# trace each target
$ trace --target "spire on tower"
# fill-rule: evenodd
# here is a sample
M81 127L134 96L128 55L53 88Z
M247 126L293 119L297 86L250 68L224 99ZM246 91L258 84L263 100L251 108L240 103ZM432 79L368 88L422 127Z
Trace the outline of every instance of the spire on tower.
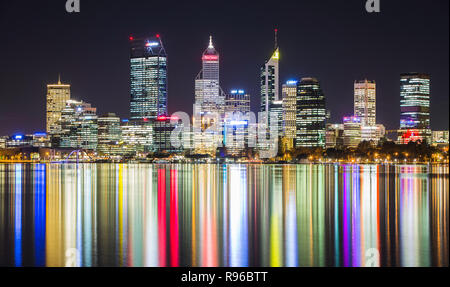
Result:
M275 51L278 47L278 29L277 28L274 30L275 34Z
M210 49L214 49L213 41L212 40L212 36L210 36L209 44L208 48Z
M61 85L61 76L62 75L58 74L58 85Z

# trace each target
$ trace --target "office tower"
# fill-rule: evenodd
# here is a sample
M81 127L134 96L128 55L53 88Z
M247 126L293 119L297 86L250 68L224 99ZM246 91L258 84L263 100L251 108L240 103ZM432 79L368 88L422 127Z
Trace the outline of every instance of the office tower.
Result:
M283 133L285 137L288 141L288 149L294 148L294 143L296 135L296 127L297 95L297 87L298 81L291 80L282 86L283 108Z
M426 74L414 73L401 74L400 94L401 98L401 108L400 125L399 140L402 144L406 144L410 141L424 140L431 141L430 118L430 85L431 83L430 76Z
M202 55L202 69L195 81L195 99L193 123L194 123L194 145L195 153L215 156L217 148L222 144L223 138L222 134L223 126L223 121L225 110L225 95L220 87L220 56L213 44L212 37L210 37L209 45Z
M327 124L326 127L326 147L327 149L332 148L342 148L344 145L344 125L342 124Z
M66 106L62 111L60 123L61 125L60 142L59 146L63 148L85 149L90 150L96 150L98 143L98 118L96 114L96 108L92 107L91 104L82 101L68 100Z
M303 78L299 84L298 82L297 93L297 124L296 147L325 147L325 134L327 114L325 97L317 79L313 78Z
M130 61L131 69L130 74L131 86L130 121L156 120L159 115L167 115L168 90L167 57L160 35L154 37L150 38L136 38L130 37L131 47L131 54Z
M277 30L275 30L275 44L274 51L270 59L266 61L266 62L261 69L261 111L264 115L266 124L270 124L270 118L271 106L274 101L280 101L281 99L279 95L279 67L280 53L278 45L277 36Z
M371 142L375 145L377 145L383 137L385 137L386 133L386 129L385 129L384 125L378 124L380 125L368 126L361 126L361 141Z
M182 148L175 148L172 144L172 138L171 140L172 132L178 127L183 123L179 120L176 124L172 124L172 120L177 119L173 117L161 116L153 123L153 151L156 153L177 153L182 152Z
M344 147L357 148L361 141L361 126L362 128L361 120L359 117L355 116L350 116L352 117L344 117L343 121L344 123Z
M248 136L250 121L250 95L246 94L244 90L239 89L231 90L231 93L227 95L225 111L226 111L224 127L224 144L226 148L227 155L235 157L243 156L245 153L245 147L248 146Z
M240 89L235 89L237 90L233 90L226 96L225 105L225 112L227 113L231 113L240 112L243 114L250 112L250 95L246 93L245 92L244 90Z
M121 128L123 147L123 153L128 154L147 153L152 152L153 148L153 121L137 122L132 122L127 119L124 119L121 124Z
M120 144L121 140L121 133L120 118L113 113L108 113L98 118L98 149L99 154L108 155L116 155L121 154L121 148Z
M376 85L375 81L366 80L360 81L355 81L354 86L354 115L361 118L361 124L364 126L376 126Z
M51 84L47 85L47 89L46 120L46 130L48 134L54 134L59 132L60 128L58 125L58 121L60 120L61 116L61 111L66 107L66 103L70 98L70 85L66 84L62 84L59 77L57 84Z
M270 110L271 114L276 116L277 121L278 133L278 137L284 137L284 133L283 114L283 101L281 100L275 100L277 101L272 101L272 103L270 105Z

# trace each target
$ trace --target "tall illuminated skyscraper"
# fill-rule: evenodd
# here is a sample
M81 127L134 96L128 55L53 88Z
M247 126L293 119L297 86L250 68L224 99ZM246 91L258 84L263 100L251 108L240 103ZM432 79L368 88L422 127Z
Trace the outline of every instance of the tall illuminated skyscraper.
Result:
M296 128L297 95L297 87L298 81L291 80L282 86L283 106L283 126L284 136L288 139L290 143L289 147L293 147L293 143L295 139L296 135Z
M327 116L325 96L324 95L317 79L313 78L303 78L298 85L297 94L297 126L296 147L325 147L326 139L326 124Z
M194 133L194 144L195 152L199 154L208 154L214 156L218 147L222 141L223 120L225 111L225 95L220 87L220 56L215 48L211 36L209 44L202 56L202 69L195 81L195 95L194 116L193 123L196 130Z
M162 42L160 35L150 38L136 38L130 37L131 47L130 63L131 69L130 74L131 86L130 121L156 120L159 115L167 115L168 82L167 67L167 55Z
M273 103L281 100L279 93L279 67L280 53L278 45L277 36L278 31L276 28L275 33L275 44L274 51L270 59L265 63L261 69L261 112L265 113L266 124L270 124L269 121L270 117L268 114L271 110Z
M100 154L109 155L113 155L120 154L121 150L120 143L122 135L121 131L120 118L113 113L109 113L98 118L98 145L97 149Z
M355 81L354 86L354 115L361 119L362 126L376 126L376 85L375 81L371 81L366 79L361 81Z
M66 107L66 103L70 98L71 94L70 89L70 85L66 84L62 84L59 77L57 84L51 84L47 85L47 90L46 121L46 129L48 134L54 134L60 132L60 127L58 123L61 118L61 114L62 110Z
M408 143L410 138L414 141L426 139L430 144L431 140L430 115L430 86L431 84L430 75L418 73L406 73L401 75L400 94L401 98L400 135L402 143Z

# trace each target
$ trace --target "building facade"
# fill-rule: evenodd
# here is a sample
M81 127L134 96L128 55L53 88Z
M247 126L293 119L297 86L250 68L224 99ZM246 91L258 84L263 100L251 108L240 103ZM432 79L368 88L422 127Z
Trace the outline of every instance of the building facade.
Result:
M210 37L209 45L202 55L202 69L195 81L195 98L193 124L194 126L194 147L195 153L200 154L215 156L217 148L223 144L223 122L225 111L225 94L220 87L220 56L213 44L212 37Z
M122 153L121 145L120 144L122 136L120 122L120 118L113 113L108 113L98 118L98 153L104 155L118 155Z
M323 93L318 80L314 78L304 78L298 83L297 92L297 119L296 117L297 124L296 147L325 147L326 140L325 136L326 132L326 126L327 114L325 97Z
M294 148L294 142L296 137L297 125L296 127L297 99L297 87L298 81L291 80L286 82L282 87L283 109L283 136L287 139L288 143L288 149Z
M156 35L155 37L149 38L136 38L130 37L131 46L130 65L131 98L130 105L130 121L156 120L159 115L167 115L168 87L168 74L167 55L160 36Z
M430 94L431 80L430 75L418 73L407 73L401 75L400 91L401 103L400 128L399 135L399 142L405 144L406 144L410 141L427 140L430 144L431 140L430 113Z
M66 107L66 101L70 100L71 94L71 86L67 84L62 84L60 78L57 84L51 84L47 85L46 106L46 130L48 134L55 134L60 132L60 127L58 123L61 118L61 114L62 110Z
M355 116L350 116L352 117L344 117L343 121L344 127L344 145L345 147L354 148L358 147L358 146L361 142L362 135L361 133L362 127L361 120L359 117Z
M354 115L360 118L363 126L376 126L376 85L375 81L365 80L361 81L355 81L354 86Z

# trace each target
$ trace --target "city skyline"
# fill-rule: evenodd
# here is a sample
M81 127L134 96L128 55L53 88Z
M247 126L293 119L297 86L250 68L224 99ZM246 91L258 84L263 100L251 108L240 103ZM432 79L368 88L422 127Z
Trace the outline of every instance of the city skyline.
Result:
M220 51L224 58L221 62L221 85L225 91L237 86L246 90L251 96L252 110L257 112L259 104L258 82L259 68L273 50L273 29L278 27L281 50L280 71L280 85L293 78L314 77L319 80L327 100L327 106L331 113L331 122L339 123L343 116L350 115L352 111L353 93L353 81L366 78L377 82L377 90L378 122L385 124L388 129L398 129L400 96L399 78L401 73L410 72L420 72L431 74L431 126L434 131L448 129L448 113L438 111L448 103L448 83L442 80L448 73L448 67L426 67L436 65L435 55L424 53L424 47L392 53L403 62L413 54L423 54L406 64L400 65L394 69L384 68L384 76L378 76L380 67L376 65L366 65L366 69L351 68L362 56L356 51L352 57L339 57L335 46L330 45L311 53L309 44L295 54L292 49L298 49L298 43L303 37L301 33L291 34L292 30L284 21L272 21L282 23L272 23L260 27L246 28L237 31L230 36L224 34L224 28L216 23L202 30L192 29L192 38L185 47L173 43L186 38L170 25L162 30L160 24L153 28L122 29L113 34L114 42L129 46L128 36L134 35L138 36L159 33L166 39L165 48L171 56L169 63L169 114L181 110L191 113L194 100L194 88L192 83L196 73L191 73L186 70L198 69L198 46L204 48L206 38L212 34ZM18 105L7 96L4 102L4 111L0 116L0 134L28 133L45 130L45 104L42 100L46 94L42 91L47 83L55 82L57 75L61 73L62 81L72 85L72 98L86 101L99 108L99 114L112 112L123 118L129 118L129 92L122 93L123 89L129 90L129 76L120 77L120 81L110 80L106 86L95 72L84 71L84 76L77 75L78 71L89 67L82 64L74 65L79 56L72 48L66 48L65 57L72 58L67 65L63 62L56 65L52 62L39 68L44 71L41 75L26 79L22 88L12 84L16 93L13 98L18 100L23 99L24 94L29 95L25 100L31 105ZM328 55L333 49L337 53L336 57L348 62L350 67L346 67L345 81L343 75L331 73L334 68L331 64L329 69L324 68L324 63L318 60ZM128 61L129 50L115 47L114 54L119 51L125 54L118 57L115 74L129 74L129 65L123 66L123 56ZM36 58L44 54L43 61L52 53L55 62L62 57L53 48L44 52L36 51ZM192 57L189 51L184 62L179 60L179 50L189 50L197 48L197 56ZM439 35L427 35L434 40L428 43L434 50L441 51L442 47L437 47L435 43L440 41ZM3 75L3 80L18 81L22 75L12 78L17 73L13 70ZM96 86L86 89L92 78L97 80L105 92L99 94ZM242 55L258 61L251 66L249 60L243 59L240 64L236 64L237 59L242 59ZM298 30L309 35L317 27L305 27ZM425 10L429 12L441 5L448 5L438 1ZM373 25L373 16L366 14L367 19L362 25ZM1 85L0 94L9 94L7 85ZM324 13L318 12L313 4L312 9L320 19ZM381 51L377 58L384 62L386 57ZM105 67L98 64L101 71L110 65L100 61ZM89 50L83 50L85 54L94 53L92 46ZM403 38L404 42L400 47L407 47L408 40ZM1 56L10 49L3 46ZM443 61L448 54L438 53ZM11 63L7 60L3 69L7 69ZM390 15L377 17L389 20ZM316 61L315 67L311 65L311 60ZM20 5L12 5L12 11ZM324 42L329 37L322 35ZM305 56L312 59L304 62ZM281 19L278 13L274 19ZM114 93L107 93L113 87ZM93 16L87 12L86 18ZM249 29L257 35L249 34ZM36 89L36 81L41 83ZM443 46L448 46L448 39ZM406 18L415 16L408 14ZM179 28L185 32L187 28ZM445 32L446 27L439 32ZM413 35L418 32L408 32ZM243 36L247 41L241 41ZM338 59L328 59L334 62ZM339 78L339 85L335 84ZM190 64L184 65L187 60ZM229 46L233 43L234 48Z

